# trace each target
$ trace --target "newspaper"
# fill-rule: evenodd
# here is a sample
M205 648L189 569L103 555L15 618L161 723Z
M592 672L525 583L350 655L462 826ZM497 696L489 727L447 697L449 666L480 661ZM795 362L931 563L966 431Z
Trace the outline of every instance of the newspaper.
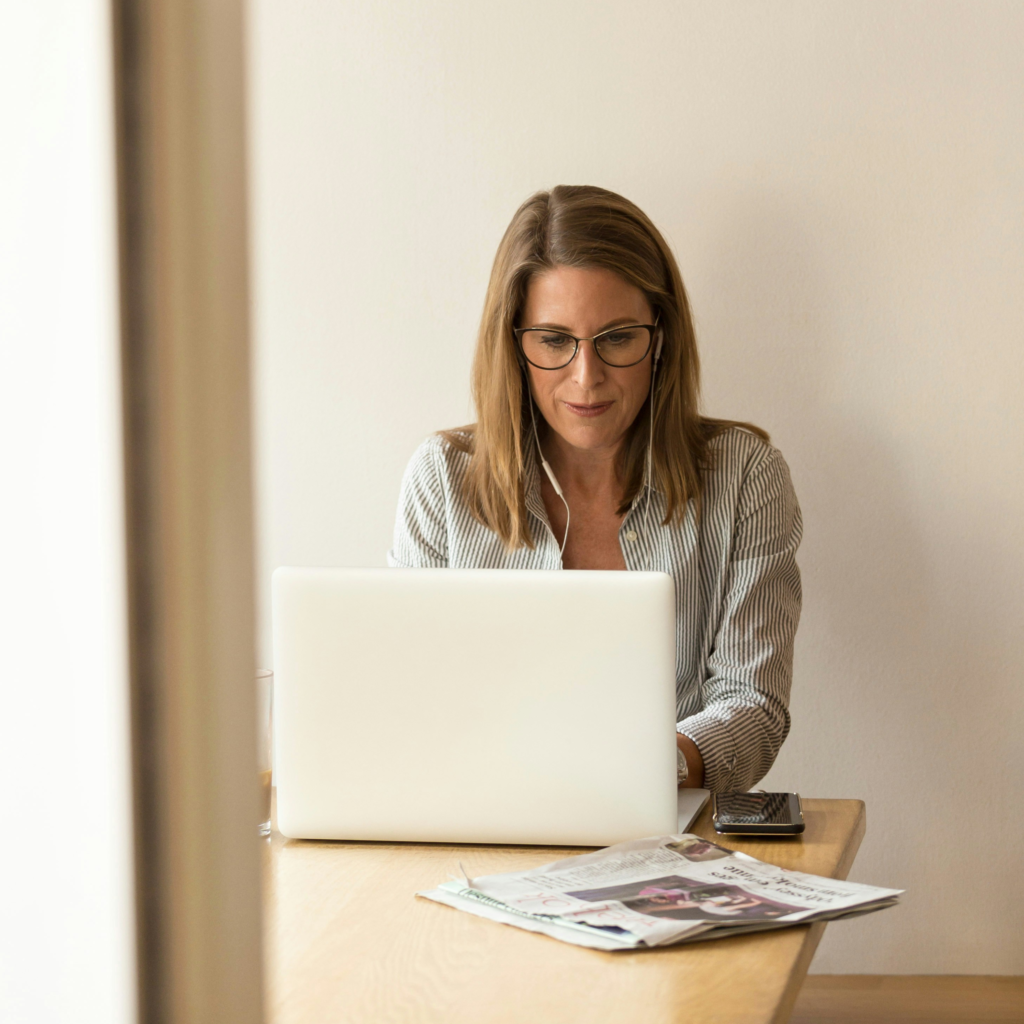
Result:
M417 895L493 920L544 934L574 944L610 951L667 945L859 915L893 905L903 892L786 870L724 848L693 834L680 834L624 842L590 854L572 857L527 871L450 881Z

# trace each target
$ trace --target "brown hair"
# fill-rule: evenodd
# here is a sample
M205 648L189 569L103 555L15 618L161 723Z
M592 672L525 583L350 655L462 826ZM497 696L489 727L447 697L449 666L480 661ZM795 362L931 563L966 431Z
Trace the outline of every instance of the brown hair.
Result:
M749 424L711 419L699 416L699 359L689 303L675 259L660 232L640 209L620 195L594 186L561 186L534 194L517 210L498 247L488 286L473 365L472 390L479 421L474 426L442 433L449 443L472 456L464 482L464 497L474 517L498 534L509 548L533 547L525 505L526 445L530 444L530 398L513 333L532 276L556 266L605 268L613 271L643 292L662 331L663 343L654 398L653 482L667 500L665 523L681 518L690 500L700 503L703 473L709 462L708 440L732 426L740 426L768 440L767 433ZM619 513L624 515L643 486L650 397L628 431L619 466L625 489Z

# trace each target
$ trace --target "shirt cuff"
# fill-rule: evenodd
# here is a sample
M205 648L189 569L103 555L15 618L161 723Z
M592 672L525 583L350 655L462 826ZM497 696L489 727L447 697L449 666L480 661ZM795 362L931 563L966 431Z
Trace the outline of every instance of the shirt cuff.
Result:
M726 792L734 789L733 777L737 762L735 747L729 726L714 715L703 712L677 723L677 732L687 736L697 747L702 757L704 768L703 788L713 792Z

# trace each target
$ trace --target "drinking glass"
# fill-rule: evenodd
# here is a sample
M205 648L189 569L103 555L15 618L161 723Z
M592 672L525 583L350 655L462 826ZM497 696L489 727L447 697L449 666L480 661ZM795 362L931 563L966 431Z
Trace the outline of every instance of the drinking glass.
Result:
M272 768L272 737L273 671L266 669L256 670L255 680L256 686L257 724L257 765L260 794L260 807L259 832L261 836L269 836L271 829Z

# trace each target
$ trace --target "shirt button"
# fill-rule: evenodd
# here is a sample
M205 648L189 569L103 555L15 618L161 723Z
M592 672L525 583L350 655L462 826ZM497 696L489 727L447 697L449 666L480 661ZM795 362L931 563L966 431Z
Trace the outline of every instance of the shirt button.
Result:
M625 535L627 541L631 542L635 542L638 536L637 532L631 529L632 530L627 531Z

